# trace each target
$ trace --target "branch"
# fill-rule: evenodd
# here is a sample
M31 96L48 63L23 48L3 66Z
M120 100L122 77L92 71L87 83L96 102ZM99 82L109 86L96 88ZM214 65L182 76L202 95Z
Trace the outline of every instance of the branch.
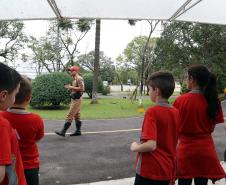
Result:
M69 49L69 48L64 41L60 35L60 39L66 49L70 56L71 55L72 55Z
M83 39L88 32L88 29L82 36L82 32L78 39L75 45L74 46L74 50L73 48L72 55L73 55L77 48L78 43Z

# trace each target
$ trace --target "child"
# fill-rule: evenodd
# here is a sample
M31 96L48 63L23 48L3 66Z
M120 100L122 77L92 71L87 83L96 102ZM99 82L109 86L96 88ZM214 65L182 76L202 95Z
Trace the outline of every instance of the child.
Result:
M16 99L14 105L7 111L1 112L0 115L8 120L13 128L17 130L20 138L19 143L20 150L24 167L24 171L26 179L28 185L39 185L39 155L38 148L36 142L40 140L44 135L44 125L42 120L39 115L32 113L27 112L25 109L29 104L31 99L32 89L31 81L27 78L23 76L20 84L20 88L18 94L16 95Z
M181 119L179 127L179 143L177 151L177 176L179 179L178 185L191 185L193 177L196 185L207 185L208 179L212 179L214 181L226 177L226 174L221 166L216 153L212 137L211 135L214 130L215 124L224 122L224 120L221 105L218 96L216 86L216 78L204 65L193 65L188 70L187 86L191 91L177 98L174 105L179 111Z
M157 72L152 74L148 80L149 94L151 100L156 104L152 107L151 107L146 111L143 123L141 134L141 143L133 142L131 145L131 151L138 152L137 160L136 165L136 172L135 185L169 185L170 181L173 181L174 177L175 162L177 139L177 133L179 121L179 115L178 110L174 108L169 104L168 99L174 92L175 84L174 79L171 73L167 72Z
M26 185L26 181L24 175L24 171L18 144L16 131L12 128L9 122L4 118L0 115L0 185ZM16 71L7 66L0 62L0 110L5 110L9 107L12 106L15 100L15 96L19 90L21 77Z

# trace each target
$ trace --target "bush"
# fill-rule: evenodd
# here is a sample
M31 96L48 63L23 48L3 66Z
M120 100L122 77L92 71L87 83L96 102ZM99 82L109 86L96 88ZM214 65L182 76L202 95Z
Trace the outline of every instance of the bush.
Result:
M187 88L187 84L185 83L184 82L181 86L180 94L183 94L188 92L189 90Z
M218 77L217 81L218 85L217 83L218 87L218 92L220 93L224 93L224 89L226 88L226 75L222 75Z
M93 75L90 73L86 73L88 74L83 75L85 87L85 92L88 94L89 98L92 98L92 94L93 80ZM98 92L102 92L103 90L103 84L101 79L99 77L98 82L98 88L97 86Z
M110 94L110 86L104 86L102 91L102 95L106 95Z
M72 79L69 74L65 73L55 72L57 73L53 73L42 75L36 77L32 84L32 97L31 106L35 108L43 106L47 106L51 105L53 107L58 108L61 102L62 103L66 103L70 101L70 100L69 94L71 93L64 88L64 84L68 84L72 82Z

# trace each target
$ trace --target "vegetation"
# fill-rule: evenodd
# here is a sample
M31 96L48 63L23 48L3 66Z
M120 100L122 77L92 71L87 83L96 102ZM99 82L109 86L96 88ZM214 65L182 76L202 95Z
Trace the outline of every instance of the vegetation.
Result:
M99 72L100 72L99 77L104 81L108 81L108 83L112 83L115 77L115 68L114 63L110 57L105 56L104 52L100 51L99 59L99 63L100 67ZM85 54L79 55L77 61L76 59L76 63L82 67L82 68L88 70L86 71L93 72L94 70L94 57L95 53L96 52L92 51L87 54Z
M106 95L110 94L110 86L103 86L102 95Z
M99 104L90 104L90 100L84 98L82 102L81 113L82 119L105 119L118 118L122 118L138 116L143 116L143 113L139 113L137 110L138 106L138 101L132 104L130 100L126 99L98 99ZM42 110L34 109L30 107L28 111L34 112L40 114L42 118L47 119L57 119L64 120L66 115L67 115L68 110L68 106L64 107L60 110ZM146 110L150 105L151 107L152 103L149 99L144 99L143 104ZM169 100L173 102L173 99Z
M45 105L49 105L55 108L59 108L60 103L64 103L69 102L70 98L69 95L69 91L68 91L64 88L64 84L67 84L71 83L72 79L71 78L67 73L63 73L55 72L56 73L51 73L43 75L38 76L33 82L32 85L33 90L32 91L32 97L31 106L34 107L40 107Z
M33 62L36 66L37 70L37 74L41 74L42 71L55 72L64 71L70 64L70 66L75 64L75 58L78 52L78 46L81 41L86 35L90 29L92 24L92 20L87 20L81 19L72 21L67 19L63 19L59 21L51 21L48 31L46 36L40 38L39 40L34 37L30 37L30 40L28 46L32 51L33 55L32 56Z
M23 53L22 54L21 50L24 49L25 44L28 40L26 36L23 31L24 27L24 25L22 22L18 21L0 21L0 61L7 63L14 67L16 66L15 62L19 60L26 61L27 56Z
M89 98L92 98L92 94L93 80L93 75L90 73L86 73L88 74L84 74L83 77L85 85L85 92L88 94ZM98 81L98 85L97 89L98 87L98 92L102 92L103 90L103 83L101 79L99 77Z
M206 65L210 70L216 74L218 78L219 90L221 92L223 92L223 88L225 88L226 82L225 83L226 75L225 77L226 71L226 26L214 25L192 23L174 22L166 25L160 39L158 39L155 50L156 58L154 66L156 70L163 69L168 70L173 72L175 76L179 81L182 84L185 79L185 71L188 65L197 63Z

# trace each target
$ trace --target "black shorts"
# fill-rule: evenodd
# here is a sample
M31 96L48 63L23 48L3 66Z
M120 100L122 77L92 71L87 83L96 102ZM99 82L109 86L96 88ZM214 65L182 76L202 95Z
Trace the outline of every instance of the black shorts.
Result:
M39 185L39 168L36 168L32 169L26 169L24 170L25 176L27 183L27 185Z
M154 180L145 178L137 174L136 173L135 181L134 185L168 185L170 184L170 180L165 180L167 181L163 180Z

